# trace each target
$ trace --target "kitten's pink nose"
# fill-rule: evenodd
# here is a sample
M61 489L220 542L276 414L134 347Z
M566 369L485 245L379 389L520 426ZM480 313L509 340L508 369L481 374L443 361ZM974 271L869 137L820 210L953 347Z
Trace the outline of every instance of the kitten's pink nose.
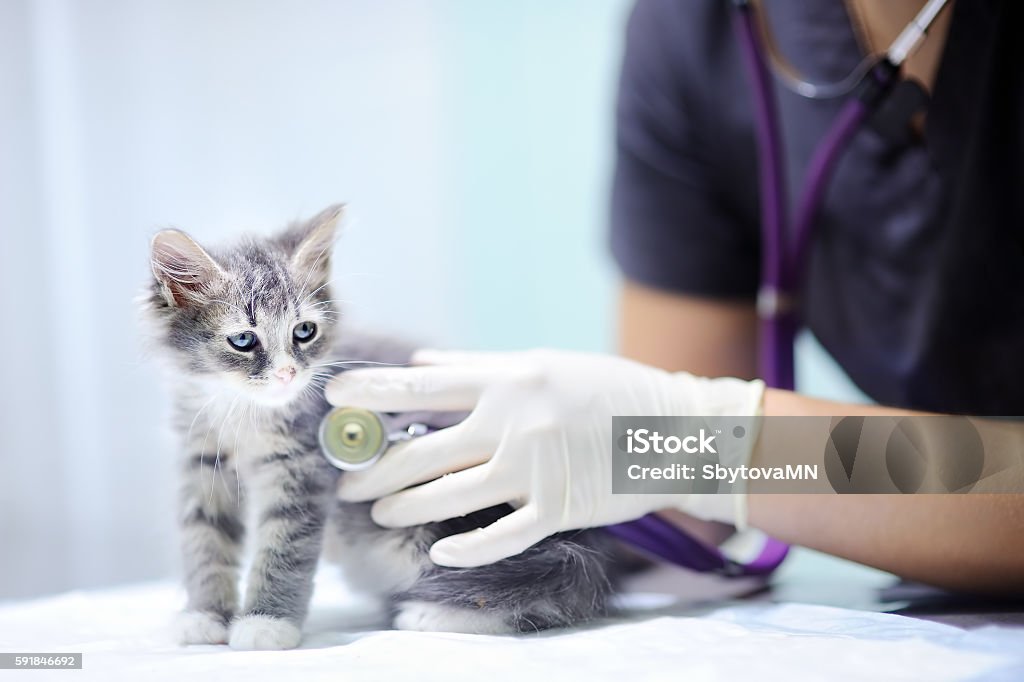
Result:
M297 372L295 367L290 365L277 369L275 372L275 376L284 384L290 383L295 377Z

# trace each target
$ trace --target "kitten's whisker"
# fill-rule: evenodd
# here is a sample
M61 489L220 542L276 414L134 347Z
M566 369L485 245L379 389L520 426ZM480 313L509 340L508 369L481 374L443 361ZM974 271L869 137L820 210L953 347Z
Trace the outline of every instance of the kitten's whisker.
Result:
M215 419L209 419L207 430L204 435L203 443L200 449L200 473L201 475L205 465L206 444L215 422ZM218 394L214 394L215 398Z
M309 304L310 307L316 307L326 305L333 303L353 303L353 301L346 299L328 299L315 303Z
M321 379L319 380L310 380L306 387L304 387L304 392L309 389L310 393L310 397L316 397L316 391L322 391L326 385L328 379Z
M397 367L406 367L410 366L410 363L393 363L364 360L346 360L342 361L338 361L313 365L308 366L311 368L329 367L338 366L346 366L356 364L375 365Z
M237 460L238 452L238 441L240 429L246 413L247 412L251 412L251 402L244 408L246 410L238 420L233 447L233 456L236 457L234 469L236 481L236 504L240 497L240 487L239 474L240 468Z
M333 248L335 241L331 240L319 253L310 268L299 290L300 294L305 290L309 283L310 278L315 270L321 259L327 252ZM330 280L329 279L319 288L322 288L328 284ZM303 302L309 297L307 296L303 298Z
M213 496L214 495L218 469L220 464L221 443L224 429L233 413L240 396L236 396L233 400L227 412L221 422L216 443L216 452L211 483L211 489L208 504L212 504ZM222 484L227 492L226 483L222 478Z
M216 399L217 395L215 394L201 406L194 416L191 422L186 436L185 443L186 448L191 447L191 434L198 418L203 411ZM202 452L201 455L201 460L200 467L202 470Z
M302 307L313 296L320 291L331 284L330 280L329 280L318 287L304 296L299 302L298 307ZM303 288L305 288L305 284Z
M312 380L306 384L300 392L297 398L296 403L308 397L313 399L315 396L315 387Z
M334 240L333 240L326 245L325 245L318 255L309 269L301 287L300 288L300 293L306 289L306 287L309 283L310 278L315 270L321 259L334 245Z
M208 299L210 302L219 303L226 305L233 308L239 312L243 317L247 317L247 316L244 310L238 306L227 301L219 299Z

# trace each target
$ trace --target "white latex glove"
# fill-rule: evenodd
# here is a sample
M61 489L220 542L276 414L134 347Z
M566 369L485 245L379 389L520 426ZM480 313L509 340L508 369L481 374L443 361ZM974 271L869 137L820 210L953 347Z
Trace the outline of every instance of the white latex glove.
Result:
M431 547L430 558L437 564L456 567L480 566L518 553L547 536L565 530L606 525L635 519L653 511L676 508L703 519L745 525L745 496L716 494L612 494L611 416L674 415L739 416L760 414L765 385L759 381L701 378L685 373L670 373L615 356L546 350L488 353L421 351L413 359L417 367L355 370L336 377L325 389L330 403L393 412L421 410L473 410L460 424L394 446L367 471L346 473L341 480L338 496L351 502L378 499L371 510L374 521L385 527L407 526L449 519L502 503L510 503L518 509L489 526L439 540Z

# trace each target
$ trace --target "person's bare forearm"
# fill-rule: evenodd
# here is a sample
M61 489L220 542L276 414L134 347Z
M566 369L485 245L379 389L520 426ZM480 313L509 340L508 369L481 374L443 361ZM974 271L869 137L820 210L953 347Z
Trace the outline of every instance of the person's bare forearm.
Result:
M764 495L749 497L750 523L787 542L816 549L929 583L971 591L1024 592L1024 495L860 496L850 495ZM671 371L685 370L699 375L755 377L757 315L752 304L708 300L654 289L632 282L624 282L620 305L620 350L623 355ZM912 414L908 411L874 406L844 404L808 398L791 392L767 390L766 415L816 415L820 416ZM721 539L722 526L693 519L678 511L663 511L663 516L709 543Z
M901 576L952 589L983 592L1024 593L1024 495L798 495L766 494L749 496L750 524L780 539L886 570ZM864 415L911 414L906 411L880 407L837 403L809 398L790 392L769 390L765 398L765 415Z
M750 524L777 538L888 571L904 577L951 589L976 592L1024 594L1024 516L1019 495L750 495L749 504Z

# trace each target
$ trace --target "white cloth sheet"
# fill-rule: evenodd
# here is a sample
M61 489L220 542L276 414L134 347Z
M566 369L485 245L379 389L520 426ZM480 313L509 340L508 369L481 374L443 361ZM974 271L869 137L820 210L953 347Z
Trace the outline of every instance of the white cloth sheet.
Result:
M724 602L701 607L664 594L635 593L624 596L625 614L607 621L565 631L505 637L391 631L378 608L350 594L326 573L319 575L317 591L301 650L277 652L237 652L223 646L178 647L168 638L167 624L184 599L181 590L170 581L105 590L74 592L48 598L0 605L0 651L84 652L83 671L0 672L0 678L51 679L227 681L241 679L251 682L293 680L515 680L554 679L577 680L786 680L1024 680L1024 629L990 627L968 632L951 626L881 613L810 605Z

